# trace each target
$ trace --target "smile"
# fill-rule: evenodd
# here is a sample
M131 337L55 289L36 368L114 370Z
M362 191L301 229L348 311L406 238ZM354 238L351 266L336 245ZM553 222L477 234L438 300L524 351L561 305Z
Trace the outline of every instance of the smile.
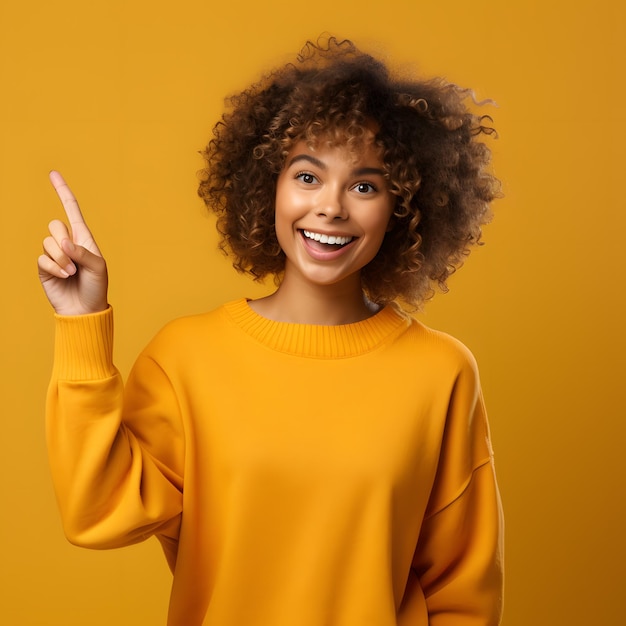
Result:
M351 242L355 238L351 236L344 236L328 235L314 232L306 230L302 230L303 235L307 238L314 241L318 242L322 244L343 246Z

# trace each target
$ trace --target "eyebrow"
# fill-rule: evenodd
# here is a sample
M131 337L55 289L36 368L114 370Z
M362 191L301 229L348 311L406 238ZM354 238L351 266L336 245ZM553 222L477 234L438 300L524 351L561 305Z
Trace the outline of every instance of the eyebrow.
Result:
M323 170L327 170L328 168L324 162L308 154L301 154L293 157L286 166L290 167L295 163L302 161L306 161ZM374 175L385 176L385 172L382 168L364 167L353 170L352 174L356 176Z

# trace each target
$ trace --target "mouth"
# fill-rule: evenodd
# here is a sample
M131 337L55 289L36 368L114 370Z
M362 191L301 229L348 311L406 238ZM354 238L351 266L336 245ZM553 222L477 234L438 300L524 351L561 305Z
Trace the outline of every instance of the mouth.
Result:
M321 251L329 251L338 250L346 246L356 239L356 237L350 236L328 235L307 230L300 230L301 235L305 238L308 244Z

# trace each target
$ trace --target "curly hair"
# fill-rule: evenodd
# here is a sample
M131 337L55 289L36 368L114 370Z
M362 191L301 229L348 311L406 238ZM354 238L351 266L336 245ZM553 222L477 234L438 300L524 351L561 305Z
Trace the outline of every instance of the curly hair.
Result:
M274 218L276 183L290 148L302 139L314 144L322 138L358 151L373 120L378 131L375 138L391 193L397 197L391 226L376 257L361 272L363 288L372 301L382 304L398 298L416 307L434 294L435 284L447 291L446 280L462 263L472 244L480 243L482 225L490 220L490 202L500 195L500 182L487 170L491 152L477 137L496 133L489 117L473 114L464 102L474 94L441 78L419 81L392 76L384 63L357 49L350 41L331 38L323 43L307 42L296 61L274 71L244 91L227 99L230 106L213 129L214 136L203 152L207 167L200 171L199 195L217 216L217 227L222 237L220 248L234 256L233 267L260 280L271 274L279 280L286 262L276 236Z

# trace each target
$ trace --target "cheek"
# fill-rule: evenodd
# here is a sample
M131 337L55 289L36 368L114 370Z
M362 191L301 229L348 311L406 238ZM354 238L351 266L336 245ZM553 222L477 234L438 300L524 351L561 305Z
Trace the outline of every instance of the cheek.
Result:
M276 231L279 236L281 232L283 233L292 230L293 220L290 209L290 205L284 202L284 198L280 200L277 200L275 207L275 225Z
M280 181L277 187L277 189L275 200L275 218L276 230L279 231L283 226L286 221L286 208L289 204L286 202L285 193L281 188Z
M391 211L384 210L372 220L369 225L369 231L373 234L373 238L381 242L385 235L391 228Z
M293 239L294 229L294 224L297 219L297 215L293 201L287 193L277 193L275 204L275 231L278 242L283 252L287 252Z
M295 225L308 211L308 205L305 197L287 185L282 187L278 186L275 203L275 216L276 230L289 231L293 231Z
M385 210L382 215L379 215L369 223L369 228L370 236L368 249L369 255L371 260L377 255L381 247L386 234L390 229L391 211L388 212Z

